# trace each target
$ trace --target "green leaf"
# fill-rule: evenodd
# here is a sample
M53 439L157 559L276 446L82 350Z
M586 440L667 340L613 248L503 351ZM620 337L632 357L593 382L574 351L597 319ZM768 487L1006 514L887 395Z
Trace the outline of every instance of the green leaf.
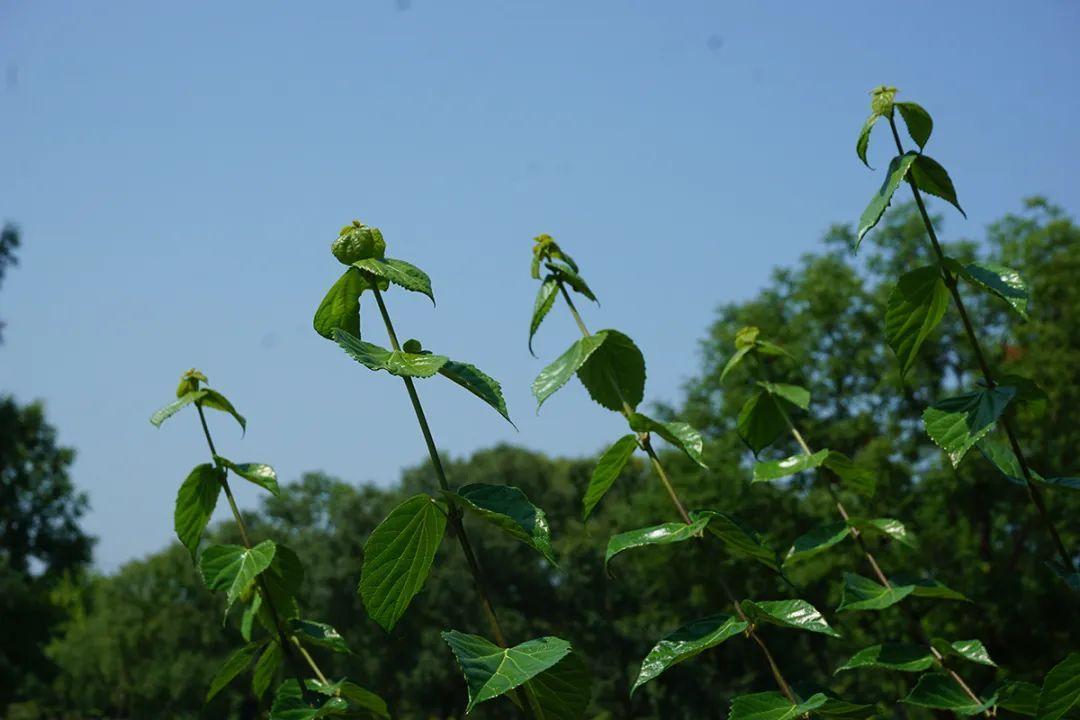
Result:
M717 614L687 624L667 635L653 647L643 661L640 671L631 690L631 695L643 684L655 678L672 666L689 659L709 649L742 632L748 627L748 623L729 615Z
M859 158L867 167L872 169L867 160L867 152L871 134L874 125L881 116L877 113L872 113L863 124L858 137L856 147L856 151Z
M194 561L201 537L216 506L222 485L223 473L212 464L200 464L191 471L178 490L174 512L174 528L179 540L189 551Z
M797 705L793 703L782 694L778 692L762 692L734 697L731 702L731 707L727 720L793 720L814 710L825 704L828 697L822 693L815 694Z
M535 700L539 709L537 720L582 720L591 699L592 676L579 653L573 651L550 668L538 674L526 683L526 688Z
M831 451L827 450L822 450L810 455L803 453L779 460L758 462L753 469L753 482L764 482L777 480L810 469L816 468L824 464Z
M445 508L427 495L422 494L411 497L396 507L372 532L365 545L359 591L365 608L372 619L389 632L404 613L411 600L422 588L445 530L447 517Z
M991 659L988 651L982 642L978 640L962 640L950 642L943 640L934 640L934 646L944 655L954 655L972 662L993 667L997 667L996 663Z
M874 717L874 710L873 705L853 703L846 701L827 689L808 682L797 682L790 685L797 698L809 698L814 695L821 694L826 695L826 701L813 712L814 716L851 720L863 720Z
M204 581L211 590L226 590L227 608L232 606L236 599L249 588L256 577L268 568L275 554L276 546L272 540L265 540L250 549L237 545L214 545L206 548L200 559L200 566Z
M252 692L257 698L261 698L269 687L277 671L285 658L279 644L272 641L267 646L258 660L253 671L252 682Z
M204 703L208 702L249 666L255 654L259 649L262 643L249 643L231 654L220 668L211 681Z
M634 409L643 399L646 374L644 357L631 338L614 329L600 330L596 335L606 337L601 345L587 357L577 371L577 375L593 400L607 409L620 412L624 409L624 402Z
M631 428L637 432L647 432L657 434L667 442L680 449L693 461L704 469L708 467L703 460L704 441L700 432L687 423L676 421L663 423L637 412L629 415L628 422Z
M528 344L529 351L535 357L531 344L535 334L552 307L558 294L558 284L554 276L548 276L543 280L537 294L531 319Z
M230 414L238 423L241 427L246 433L246 419L241 415L237 411L228 399L218 391L206 388L202 391L205 395L196 401L198 405Z
M742 361L747 354L754 350L754 345L750 344L736 349L735 353L731 357L725 365L720 376L720 383L722 384L726 378Z
M819 527L797 538L789 550L784 560L785 565L789 563L808 558L842 541L850 535L851 529L845 522L838 522Z
M838 639L841 635L831 628L818 610L805 600L792 599L788 600L766 601L742 600L741 607L743 611L755 624L765 622L782 627L824 634Z
M917 544L915 536L898 520L891 518L876 518L872 519L852 519L852 523L860 532L873 531L880 532L909 547L916 548Z
M431 377L450 361L448 357L424 353L410 353L399 350L392 351L362 340L340 329L335 329L332 337L348 355L373 371L384 370L393 375L401 377L415 377L424 378Z
M371 284L357 269L349 267L329 290L317 309L313 321L313 327L318 334L328 339L333 339L332 334L335 329L341 329L355 336L360 337L360 306L359 299L363 291L370 288Z
M857 251L860 243L868 232L877 224L891 202L893 195L908 172L918 155L912 151L903 155L895 157L890 163L884 182L875 194L861 216L858 225L857 241L853 250Z
M427 274L409 263L402 260L390 258L367 258L356 262L352 265L360 270L382 278L407 290L424 294L435 303L430 280Z
M993 699L987 702L976 703L966 694L954 680L943 674L927 674L920 677L916 686L903 701L905 703L933 709L949 710L960 715L973 715L983 712L989 707L993 705Z
M549 523L543 510L532 504L519 488L506 485L477 484L463 485L453 496L462 501L464 507L540 553L553 565L557 565L551 547Z
M442 637L450 647L462 670L467 684L469 699L466 712L471 712L475 705L506 693L554 666L570 653L571 647L567 641L554 637L544 637L528 641L510 648L500 648L482 637L452 630L442 632Z
M881 610L889 607L899 602L912 593L915 589L913 585L897 585L890 582L891 587L887 587L872 580L853 573L844 573L844 583L841 604L837 607L838 612L857 610Z
M255 593L252 597L251 602L246 606L242 615L240 632L243 639L247 642L251 642L254 621L261 607L262 597L261 593Z
M920 347L944 316L950 297L939 267L932 265L913 270L903 275L889 297L885 317L885 334L887 342L899 359L902 378L915 363Z
M1045 563L1071 590L1080 592L1080 572L1065 568L1062 563L1055 561L1048 561Z
M290 679L282 683L277 690L269 715L269 720L310 720L339 714L349 709L347 701L339 697L327 697L316 694L315 707L311 707L304 698L296 680ZM309 680L308 685L314 686L314 682Z
M808 409L811 397L809 391L805 388L800 386L787 384L758 381L757 384L769 393L785 400L797 407L804 410Z
M532 384L532 391L538 402L538 409L548 397L565 385L568 381L586 361L592 353L603 344L607 336L598 333L578 340L558 358L542 370Z
M968 601L967 597L957 591L953 590L934 578L916 575L908 572L899 572L890 577L890 582L895 586L902 586L909 585L913 586L912 595L916 597L947 600Z
M831 451L823 465L840 478L842 484L847 488L863 496L872 497L876 489L876 479L873 473L858 465L850 458L842 453L835 451Z
M509 422L514 425L508 414L507 408L500 384L473 365L448 359L438 372L478 397L493 408Z
M788 429L787 423L776 396L760 389L746 401L740 411L737 421L737 431L740 437L756 455L763 449L771 444Z
M622 437L604 452L594 468L583 501L583 520L587 519L600 500L613 484L624 468L638 446L636 436L631 433Z
M361 717L374 718L381 720L390 720L391 716L384 700L374 693L354 683L342 680L334 684L340 696L348 701L350 712L359 712Z
M704 520L707 524L708 530L723 542L727 550L735 556L756 560L776 572L781 572L781 564L775 551L756 533L728 514L711 510L691 511L691 518L696 522Z
M288 622L289 630L302 641L325 648L338 653L348 654L350 651L344 639L336 629L327 624L319 622L294 618Z
M1037 711L1038 701L1041 690L1039 686L1027 682L1013 681L1007 681L997 688L997 707L1026 716L1034 716Z
M1080 703L1080 652L1072 652L1060 663L1051 669L1044 679L1037 707L1036 720L1058 720Z
M846 670L871 667L908 672L921 672L931 667L934 663L934 657L930 650L924 646L909 644L886 644L871 646L859 651L836 670L836 674Z
M943 199L952 204L966 218L966 214L957 201L955 188L945 168L928 156L918 155L912 166L909 178L920 190Z
M1024 319L1028 319L1027 306L1029 298L1027 283L1018 271L1000 265L989 263L970 263L962 268L962 275L977 286L986 290L1002 299L1016 312Z
M576 266L572 267L570 265L557 262L548 262L546 265L547 269L568 285L576 292L583 295L593 302L598 302L596 297L584 280L577 271Z
M954 467L958 465L970 448L989 432L998 418L1002 415L1015 394L1015 388L1008 386L999 386L992 389L981 389L975 392L939 401L930 406L923 414L924 425L930 438L945 451Z
M234 463L226 458L215 455L215 459L241 477L267 490L275 496L279 496L280 492L276 474L271 466L259 463Z
M709 521L709 517L700 517L690 524L680 522L671 522L629 531L612 536L609 540L605 554L605 569L615 556L628 550L644 546L663 545L684 541L691 538L700 536L703 529Z
M899 110L907 127L910 136L922 150L930 138L933 127L932 118L926 110L916 103L912 102L895 102L894 107Z
M150 421L155 427L160 427L164 421L175 414L188 405L201 399L206 396L208 390L197 390L186 393L172 402L163 407L158 410L151 416Z

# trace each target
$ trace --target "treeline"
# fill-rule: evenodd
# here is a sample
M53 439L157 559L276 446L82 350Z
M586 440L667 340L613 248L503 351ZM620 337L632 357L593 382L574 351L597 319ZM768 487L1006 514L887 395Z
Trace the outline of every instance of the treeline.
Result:
M733 429L748 388L719 384L739 327L755 325L804 361L789 380L809 387L814 402L798 422L816 445L843 451L873 471L877 496L847 499L859 514L896 517L917 535L918 545L886 544L879 555L891 566L928 572L978 603L913 600L936 632L951 638L980 638L1013 678L1039 682L1046 669L1076 647L1080 624L1074 600L1040 563L1054 553L1021 489L1006 482L980 457L951 469L920 427L920 412L934 399L975 383L958 319L948 313L903 382L882 337L882 309L898 274L928 258L921 221L912 208L896 208L852 260L852 229L840 225L827 232L822 250L776 272L767 286L750 301L721 306L700 347L700 371L687 385L677 414L706 433L707 472L676 453L664 458L689 506L722 508L754 525L780 551L834 512L826 490L802 478L749 490L751 457ZM602 552L611 534L669 517L668 499L640 461L625 474L587 523L581 522L581 498L595 460L554 459L515 447L499 447L448 463L451 480L516 485L549 514L559 569L502 533L485 533L481 559L512 639L551 634L570 639L587 659L594 678L591 718L701 718L721 716L730 696L769 686L762 667L732 645L723 645L671 670L630 697L628 689L652 643L688 618L707 615L726 603L712 577L722 568L752 597L784 596L778 576L754 564L736 563L702 548L655 548L617 558L606 576ZM254 718L266 709L239 682L202 709L206 686L234 644L205 618L223 616L224 600L207 592L184 548L176 545L109 575L53 583L51 601L65 613L45 651L54 675L10 708L9 717ZM319 473L308 474L246 516L255 540L273 536L305 558L304 608L342 631L354 654L318 656L328 674L348 676L379 692L400 718L463 718L466 694L438 629L452 627L477 632L474 591L460 553L442 550L424 590L389 636L366 617L357 594L363 545L373 528L401 500L435 484L430 465L411 469L392 487L355 486ZM1044 402L1020 410L1033 465L1077 475L1080 423L1080 227L1043 200L1029 200L1022 212L990 225L979 254L1021 271L1031 284L1031 319L1024 323L999 303L972 299L971 313L996 336L994 363L1032 378L1049 393ZM827 676L859 648L909 633L904 615L894 610L868 616L828 612L843 641L806 633L775 633L769 643L795 676L833 688L852 701L904 696L910 676L884 670ZM788 573L801 595L825 611L840 602L837 578L859 559L853 550L810 558ZM1070 548L1080 544L1075 492L1053 494L1050 509ZM469 717L511 717L509 704L487 703ZM881 715L924 716L918 708L881 704ZM981 687L992 683L997 670L986 665L970 672ZM237 542L230 524L213 530L213 542ZM948 253L961 259L974 253L974 242L957 242Z

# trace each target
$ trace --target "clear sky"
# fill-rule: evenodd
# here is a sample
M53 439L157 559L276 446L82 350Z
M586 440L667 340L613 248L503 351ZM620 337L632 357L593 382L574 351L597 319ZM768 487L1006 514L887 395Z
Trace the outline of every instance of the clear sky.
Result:
M307 3L2 2L0 9L0 217L20 224L25 245L0 294L0 315L8 324L0 354L0 391L44 401L63 442L79 450L73 477L93 502L85 527L100 538L95 562L106 571L169 542L175 487L206 454L194 415L187 412L156 431L146 418L172 396L180 371L196 365L250 418L245 439L224 415L213 418L220 450L234 459L270 462L285 481L317 468L353 481L389 482L426 454L400 381L364 370L311 330L312 312L341 269L327 250L339 227L354 218L382 227L392 256L415 262L432 276L438 305L400 290L387 295L399 332L439 352L473 362L502 381L519 434L479 401L439 378L421 386L438 444L458 456L503 440L559 454L594 453L621 432L619 420L590 403L580 388L558 394L538 417L528 387L536 372L576 337L561 306L539 334L535 361L524 344L536 285L527 275L532 235L550 232L572 252L604 305L584 309L593 328L617 327L634 336L648 358L649 399L675 401L698 363L697 346L717 304L754 294L776 265L795 263L834 221L855 221L879 180L858 162L852 149L874 85L891 84L932 111L936 130L927 151L949 167L970 220L951 214L949 231L973 236L1028 194L1041 193L1077 212L1080 5L1064 0L1017 2L458 2L371 0ZM386 343L370 303L363 318L367 339ZM879 169L889 160L884 136L875 136L870 157Z

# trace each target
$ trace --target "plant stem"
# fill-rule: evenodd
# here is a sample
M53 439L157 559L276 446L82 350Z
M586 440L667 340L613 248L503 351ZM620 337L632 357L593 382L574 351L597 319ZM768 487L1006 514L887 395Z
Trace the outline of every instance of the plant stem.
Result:
M278 641L288 660L303 696L310 704L311 694L303 678L301 666L286 636L283 625L263 576L261 574L256 577L257 584L273 620L278 636ZM244 546L247 550L251 550L252 546L243 520L227 479L227 469L222 467L221 484L234 518ZM201 403L195 402L196 407L204 435L215 464L218 465L217 454ZM311 657L304 651L308 663L318 677L325 682L325 678Z
M734 593L721 576L717 574L716 579L741 620L749 624L745 634L755 642L763 653L775 680L783 695L793 704L797 705L798 701L764 641L757 632L754 625L742 610L739 598ZM692 521L677 493L651 443L650 434L642 431L638 436L640 446L649 457L652 465L669 496L682 521L689 525ZM561 280L557 279L557 285L583 337L590 337L591 335L572 299ZM612 384L623 405L621 412L628 420L634 411L624 399L615 379L611 378Z
M921 216L940 266L941 273L962 321L964 330L988 388L993 389L997 384L959 292L957 278L944 264L946 258L918 188L909 173L906 178ZM1003 414L1001 421L1013 452L1021 468L1029 498L1037 509L1052 538L1064 569L1070 572L1076 572L1076 567L1047 511L1041 492L1034 482L1031 470L1019 442L1017 434L1008 415ZM894 118L891 114L888 119L897 150L902 155L904 150Z
M862 532L852 524L849 514L838 496L832 483L827 481L827 489L840 515L851 531L852 536L880 583L888 589L893 589L890 582L864 540ZM981 705L982 701L967 684L960 675L946 665L944 656L934 647L923 626L921 618L906 607L904 609L921 642L927 646L938 664L958 685L967 696L977 705ZM811 457L814 453L792 420L786 410L780 403L776 404L794 439L806 456ZM983 712L989 719L992 713L988 710ZM759 361L759 365L764 373L763 364Z

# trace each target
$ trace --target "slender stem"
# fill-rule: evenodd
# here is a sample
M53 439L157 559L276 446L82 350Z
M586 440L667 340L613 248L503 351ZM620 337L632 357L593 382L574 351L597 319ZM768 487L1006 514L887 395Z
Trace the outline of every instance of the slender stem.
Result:
M758 634L754 625L742 610L739 598L734 593L719 573L715 577L742 621L749 623L745 635L753 640L761 650L781 691L792 704L799 704L795 696L763 639ZM639 444L649 457L652 465L661 481L682 521L689 525L692 521L677 493L651 443L650 435L647 431L638 434ZM556 279L557 285L583 337L591 336L572 299L561 280ZM615 391L622 402L622 414L629 420L634 411L623 397L616 381L612 376L611 381Z
M840 515L849 528L853 537L878 580L885 588L892 589L890 582L864 540L862 532L851 523L851 518L836 492L831 482L827 482L827 489ZM961 676L946 665L944 657L933 645L922 624L922 619L909 609L904 607L912 624L917 630L917 636L929 649L938 665L951 677L976 705L982 704L982 700L974 693ZM778 408L791 434L805 455L811 457L814 453L782 405L777 403ZM985 713L988 718L992 716L988 709ZM763 363L758 363L764 373Z
M928 234L930 241L939 263L944 280L959 314L968 340L986 384L992 390L997 384L958 288L957 278L944 264L946 258L918 188L910 174L906 178ZM1071 555L1066 548L1046 508L1041 492L1034 482L1032 472L1019 442L1018 436L1008 415L1002 415L1001 421L1013 452L1021 468L1029 498L1035 506L1052 538L1064 567L1067 571L1076 572L1076 566ZM890 114L888 119L897 150L901 155L905 151L894 119Z
M256 578L259 590L267 606L278 634L278 641L288 660L303 697L310 702L311 696L303 677L301 667L284 632L283 624L275 606L264 577L260 574ZM245 548L251 550L252 546L243 520L227 479L227 470L221 476L221 484L234 518ZM196 402L196 407L202 429L214 462L218 463L216 450L201 403ZM318 677L325 682L325 678L310 656L305 653L308 662Z

